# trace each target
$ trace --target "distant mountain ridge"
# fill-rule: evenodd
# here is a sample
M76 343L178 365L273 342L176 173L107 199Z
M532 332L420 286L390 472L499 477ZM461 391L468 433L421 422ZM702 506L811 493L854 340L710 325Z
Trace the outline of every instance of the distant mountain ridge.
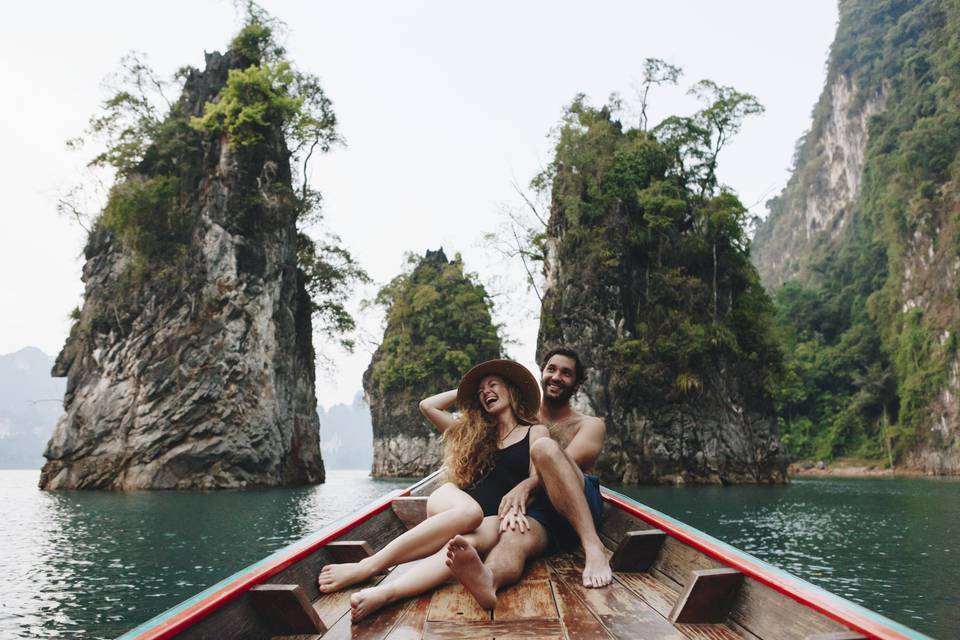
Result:
M42 453L59 417L63 413L62 402L65 390L66 379L50 377L55 358L34 347L26 347L12 353L0 355L0 468L40 468L44 461Z
M38 348L29 346L12 353L0 355L0 469L39 469L44 463L43 452L58 420L63 413L63 400L67 380L50 376L55 359ZM362 392L358 390L351 404L336 404L326 410L321 407L317 411L321 424L321 445L323 458L330 469L370 469L372 462L372 429L369 409L363 399Z
M336 404L325 410L322 406L318 410L320 425L321 450L325 465L329 469L371 469L373 457L373 439L371 415L369 407L364 400L362 391L358 390L351 404Z

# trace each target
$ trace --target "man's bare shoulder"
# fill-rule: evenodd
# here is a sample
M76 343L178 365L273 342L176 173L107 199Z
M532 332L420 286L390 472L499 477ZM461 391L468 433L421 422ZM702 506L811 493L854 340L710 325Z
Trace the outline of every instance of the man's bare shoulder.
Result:
M594 430L598 429L605 430L605 423L603 419L598 417L585 414L578 411L574 411L574 416L570 421L570 426L575 427L577 431L584 429Z
M604 419L599 417L580 414L582 418L580 425L580 429L600 430L605 432L605 423Z

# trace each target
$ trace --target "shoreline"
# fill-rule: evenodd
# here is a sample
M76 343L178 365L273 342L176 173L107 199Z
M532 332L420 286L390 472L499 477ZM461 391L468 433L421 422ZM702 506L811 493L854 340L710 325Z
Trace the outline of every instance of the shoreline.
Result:
M903 467L888 468L883 466L884 462L856 461L845 461L841 459L829 464L821 462L802 461L792 463L788 466L787 473L788 477L818 477L822 476L835 477L898 477L919 478L952 477L938 475L911 468Z

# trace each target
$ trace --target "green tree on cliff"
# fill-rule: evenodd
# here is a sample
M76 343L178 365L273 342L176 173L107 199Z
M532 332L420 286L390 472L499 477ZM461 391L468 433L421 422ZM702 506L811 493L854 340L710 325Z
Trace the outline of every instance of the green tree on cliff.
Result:
M393 392L410 393L416 396L434 393L455 387L463 373L476 363L502 356L502 343L491 317L491 301L484 288L473 275L465 272L459 255L449 262L442 250L428 251L424 257L410 256L408 263L411 268L381 289L375 301L387 311L384 337L371 366L368 389L374 387L382 394Z
M748 363L757 374L741 380L747 397L768 405L781 359L771 328L772 307L749 260L748 214L736 196L718 184L716 176L717 156L747 117L763 109L752 96L703 80L691 90L705 102L701 110L690 116L672 116L650 129L626 127L615 115L620 105L615 101L601 108L590 106L582 95L570 104L559 128L554 160L533 186L552 189L553 212L548 235L558 239L558 261L575 265L587 280L620 292L618 300L607 301L624 320L621 336L609 345L610 377L616 391L654 403L674 401L703 390L706 372L720 359ZM546 296L541 324L541 343L562 340L562 319L555 294ZM671 67L667 80L676 80L680 70Z
M321 221L321 194L308 183L309 160L340 142L333 108L315 75L297 70L274 35L281 24L253 2L246 4L246 22L231 42L226 55L230 66L225 86L207 101L200 117L185 112L183 101L171 102L167 96L182 91L193 70L184 67L170 81L159 77L138 53L123 58L120 71L113 80L114 92L104 103L102 112L92 117L86 134L102 147L89 164L112 174L114 181L100 216L88 216L79 205L77 189L60 202L60 210L90 227L91 235L105 231L115 234L135 258L129 278L159 282L177 280L188 272L186 248L199 219L196 181L211 137L254 156L270 156L267 146L280 143L283 155L289 155L292 166L273 170L292 177L293 189L286 180L261 175L267 186L248 202L252 211L259 211L264 203L292 210L298 219L297 253L300 272L311 299L311 306L319 331L352 349L348 335L356 326L344 303L354 284L370 280L336 236L329 233L316 242L305 231ZM67 144L80 149L86 140L78 137ZM266 219L251 224L270 224Z

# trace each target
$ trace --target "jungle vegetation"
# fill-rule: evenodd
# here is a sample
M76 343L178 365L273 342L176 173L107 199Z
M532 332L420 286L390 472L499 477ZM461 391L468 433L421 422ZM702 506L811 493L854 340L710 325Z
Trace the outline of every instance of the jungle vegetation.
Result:
M615 96L605 106L593 107L580 95L570 103L556 132L555 154L547 169L532 181L532 189L550 193L551 219L541 235L527 237L534 248L527 254L543 256L545 239L557 241L557 259L596 291L598 311L613 309L624 325L619 338L608 346L611 392L648 407L695 397L709 386L708 377L725 363L732 367L747 367L754 375L742 376L744 396L769 408L782 360L772 329L773 307L749 259L748 212L736 195L717 182L718 156L749 116L763 111L755 97L704 79L689 90L700 99L702 108L689 116L672 116L650 126L647 101L654 88L677 83L682 70L658 59L647 60L637 119L625 122L623 102ZM548 291L541 320L541 340L559 340L558 308Z
M373 360L368 389L375 388L382 394L394 393L414 397L421 397L456 387L462 375L476 363L503 356L503 347L497 326L491 318L492 301L475 275L466 272L459 254L449 261L442 250L428 252L423 256L408 256L408 269L380 290L375 302L386 310L386 326L382 342Z
M921 308L903 297L910 262L917 260L911 247L914 237L931 238L937 251L945 245L960 258L960 218L954 206L960 179L957 151L960 147L960 39L960 12L951 0L886 0L846 2L831 53L827 83L841 73L852 79L861 102L869 96L885 95L885 109L870 120L862 184L855 216L840 241L811 256L811 278L787 283L775 294L777 322L786 352L786 376L776 392L781 428L793 456L827 459L844 455L878 459L896 465L917 442L923 425L930 421L930 403L946 383L958 346L960 291L956 288ZM794 171L809 171L816 158L816 142L822 134L826 105L822 99L814 113L814 126L798 144Z

